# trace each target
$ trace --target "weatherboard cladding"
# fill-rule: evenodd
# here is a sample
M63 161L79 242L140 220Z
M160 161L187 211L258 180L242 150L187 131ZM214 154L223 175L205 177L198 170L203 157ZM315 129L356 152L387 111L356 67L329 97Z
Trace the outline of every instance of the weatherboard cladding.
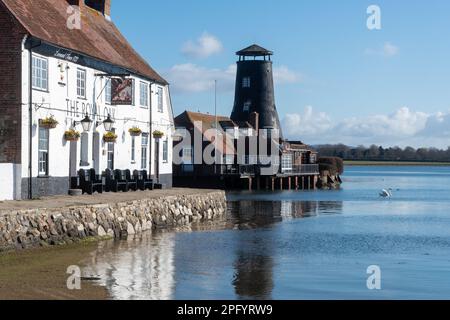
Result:
M167 84L166 80L159 75L132 47L112 22L105 18L103 14L86 6L80 6L81 16L81 29L71 29L67 27L67 21L70 16L67 12L69 4L68 0L0 0L30 35L47 43L85 55L123 68L130 72L161 84Z

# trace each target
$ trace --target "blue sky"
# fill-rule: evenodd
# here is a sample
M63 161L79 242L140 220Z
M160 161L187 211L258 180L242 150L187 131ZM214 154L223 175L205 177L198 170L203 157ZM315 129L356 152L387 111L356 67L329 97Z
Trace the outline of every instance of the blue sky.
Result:
M212 80L219 79L219 113L229 116L233 105L233 92L235 52L253 43L257 43L275 52L274 60L277 105L287 137L303 139L309 143L342 142L350 144L370 144L428 146L446 147L450 145L450 41L447 36L450 29L450 1L366 1L362 0L344 1L321 0L315 1L284 0L278 1L258 0L184 1L112 0L112 16L115 23L136 49L171 83L175 115L187 109L213 112L214 93ZM367 8L374 3L381 8L382 30L369 31L366 26Z

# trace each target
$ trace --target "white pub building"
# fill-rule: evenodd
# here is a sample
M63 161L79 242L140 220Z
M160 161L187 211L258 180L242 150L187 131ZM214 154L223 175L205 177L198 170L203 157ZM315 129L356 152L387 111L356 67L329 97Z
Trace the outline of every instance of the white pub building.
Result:
M0 200L27 199L50 195L65 194L76 185L77 172L81 169L94 169L100 176L106 169L145 170L162 187L172 187L172 154L173 114L168 83L138 55L114 25L110 17L111 0L0 0L0 68L2 75L0 82ZM79 27L70 27L69 20L79 13Z

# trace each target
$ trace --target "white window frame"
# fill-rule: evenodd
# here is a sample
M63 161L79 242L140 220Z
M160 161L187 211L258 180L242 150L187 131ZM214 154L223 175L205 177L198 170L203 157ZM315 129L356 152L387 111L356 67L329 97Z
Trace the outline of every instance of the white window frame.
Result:
M148 84L142 81L140 81L140 106L146 108L148 108L149 104L149 88Z
M159 113L163 113L164 111L164 94L163 89L162 87L158 87L158 111Z
M112 82L111 78L106 78L105 91L105 103L111 105L112 103Z
M131 162L134 163L136 162L136 136L131 136Z
M168 163L169 161L169 143L168 139L167 139L163 141L162 150L163 148L162 155L162 159L163 163Z
M49 66L48 59L37 55L32 55L32 88L38 90L44 91L48 91Z
M251 86L251 78L249 77L243 77L242 80L242 87L245 88L250 88Z
M49 148L50 132L49 128L39 127L38 142L38 172L39 176L48 176L49 174ZM43 130L46 134L46 144L45 148L41 148L42 134ZM41 155L44 156L41 161Z
M143 133L141 139L141 170L146 170L148 165L148 155L147 157L149 146L149 134L147 133Z
M186 146L188 147L183 147L182 152L182 163L185 164L189 165L193 164L193 147L191 146Z
M77 97L79 98L86 99L86 89L87 73L86 69L78 68L77 69ZM82 75L85 77L80 77L80 75Z
M283 154L281 158L281 166L282 172L291 172L293 169L293 154Z

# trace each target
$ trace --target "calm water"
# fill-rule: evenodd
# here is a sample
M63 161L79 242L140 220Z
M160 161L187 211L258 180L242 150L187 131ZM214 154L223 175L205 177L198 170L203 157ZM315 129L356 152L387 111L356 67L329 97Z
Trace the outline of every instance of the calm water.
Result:
M343 189L338 191L259 193L229 193L230 212L227 220L199 228L193 227L175 232L171 231L150 233L133 240L102 242L87 262L86 272L99 275L112 296L119 299L450 299L450 167L348 167L345 175ZM382 272L382 290L372 291L367 289L367 267L378 264ZM394 196L390 201L377 196L382 188L393 188Z

